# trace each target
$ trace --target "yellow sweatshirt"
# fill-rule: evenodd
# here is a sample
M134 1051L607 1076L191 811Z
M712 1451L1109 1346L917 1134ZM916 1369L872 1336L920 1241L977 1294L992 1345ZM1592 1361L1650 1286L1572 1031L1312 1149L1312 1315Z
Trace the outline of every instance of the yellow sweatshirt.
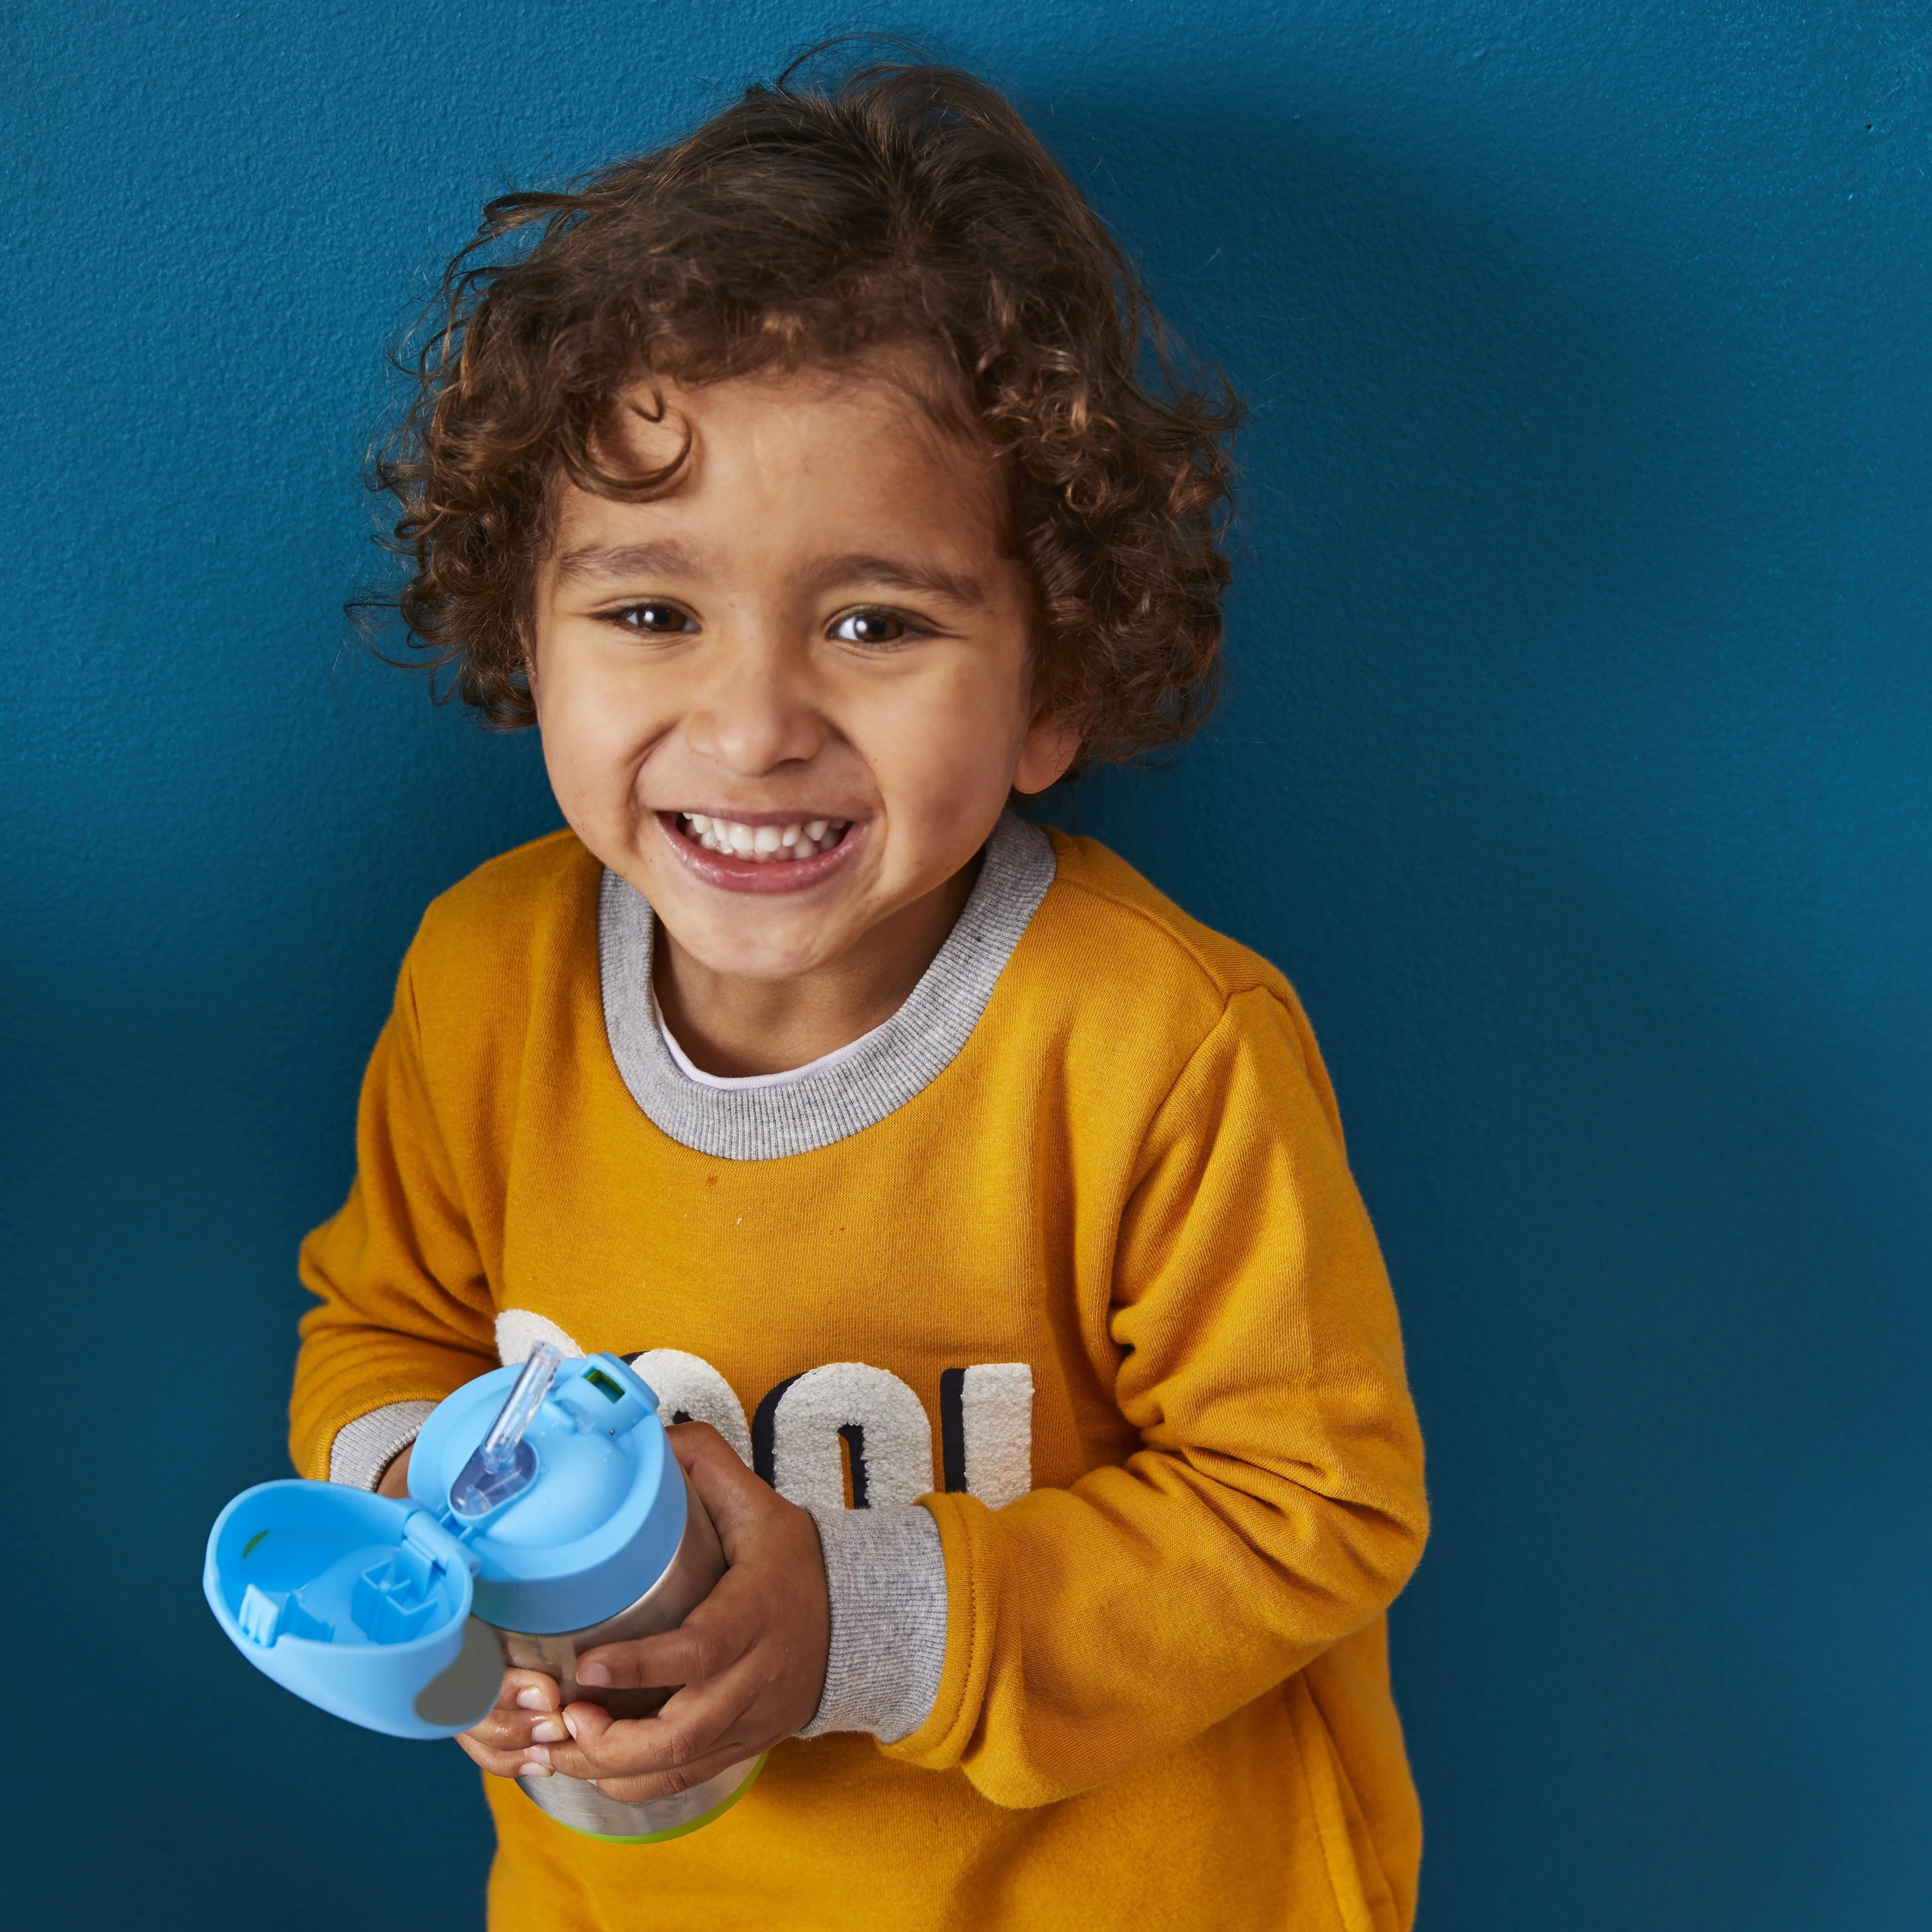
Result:
M1006 820L958 926L905 1010L801 1081L716 1088L680 1070L649 999L649 909L566 833L495 860L434 903L410 950L362 1092L354 1188L302 1256L312 1292L292 1402L292 1453L303 1473L370 1483L434 1401L544 1334L634 1357L672 1411L714 1420L780 1490L815 1508L832 1574L834 1655L818 1731L779 1746L742 1802L709 1827L662 1845L626 1847L573 1834L502 1780L485 1779L500 1838L490 1889L492 1928L1402 1928L1412 1919L1420 1827L1388 1679L1384 1611L1416 1563L1426 1528L1420 1449L1391 1297L1314 1041L1289 985L1256 955L1190 921L1104 848ZM840 1571L838 1529L916 1522L939 1582L938 1623L920 1610L917 1543L881 1594Z

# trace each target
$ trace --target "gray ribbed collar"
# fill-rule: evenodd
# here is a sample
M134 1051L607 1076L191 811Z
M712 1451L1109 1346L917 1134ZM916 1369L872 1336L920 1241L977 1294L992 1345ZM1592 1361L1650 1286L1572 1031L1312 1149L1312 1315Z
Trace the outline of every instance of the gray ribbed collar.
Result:
M1007 813L993 830L974 890L941 949L903 1006L848 1060L795 1082L768 1088L718 1090L690 1080L672 1061L658 1023L650 992L654 918L648 903L622 878L606 869L599 890L598 938L602 1003L609 1044L624 1084L640 1108L668 1137L700 1154L730 1160L772 1159L820 1149L875 1124L914 1097L942 1072L963 1047L983 1012L997 981L1055 874L1051 842L1040 828Z

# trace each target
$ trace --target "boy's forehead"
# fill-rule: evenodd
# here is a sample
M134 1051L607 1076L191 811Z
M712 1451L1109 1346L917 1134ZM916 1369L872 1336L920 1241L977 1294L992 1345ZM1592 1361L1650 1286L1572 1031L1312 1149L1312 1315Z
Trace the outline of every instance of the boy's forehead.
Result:
M946 550L1000 548L1004 487L998 460L982 438L970 438L946 424L895 367L875 364L756 373L697 386L642 378L620 397L604 438L604 459L619 470L671 470L665 485L643 500L609 498L560 483L550 550L559 560L619 541L676 545L678 561L694 564L699 551L733 547L748 532L899 532L940 540Z

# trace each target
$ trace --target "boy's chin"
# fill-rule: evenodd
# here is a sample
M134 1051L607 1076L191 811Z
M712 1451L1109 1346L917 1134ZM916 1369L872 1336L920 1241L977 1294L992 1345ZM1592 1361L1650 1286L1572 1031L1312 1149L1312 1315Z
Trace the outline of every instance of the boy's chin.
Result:
M798 980L836 964L864 934L862 924L770 899L748 899L719 912L694 916L688 907L654 907L676 949L702 969L728 978L776 982Z

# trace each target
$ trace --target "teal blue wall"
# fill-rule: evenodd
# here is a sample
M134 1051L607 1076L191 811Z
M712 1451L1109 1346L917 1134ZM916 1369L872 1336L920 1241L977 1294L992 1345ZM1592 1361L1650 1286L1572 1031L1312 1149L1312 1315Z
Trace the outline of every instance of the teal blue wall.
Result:
M331 1931L476 1923L487 1832L454 1750L377 1741L304 1709L238 1665L198 1600L200 1539L222 1500L280 1468L298 1236L341 1196L356 1079L420 906L481 858L554 823L532 742L489 740L344 646L340 604L371 565L358 460L383 401L380 346L484 196L656 140L838 26L907 28L1020 89L1189 332L1252 399L1226 711L1174 772L1090 785L1076 810L1196 912L1268 952L1300 982L1324 1042L1404 1306L1438 1508L1436 1542L1395 1619L1396 1678L1429 1817L1426 1932L1921 1928L1932 1892L1932 196L1924 2L1229 0L934 0L922 9L689 0L8 5L4 8L0 444L8 487L0 922L10 1761L0 1888L22 1924Z

